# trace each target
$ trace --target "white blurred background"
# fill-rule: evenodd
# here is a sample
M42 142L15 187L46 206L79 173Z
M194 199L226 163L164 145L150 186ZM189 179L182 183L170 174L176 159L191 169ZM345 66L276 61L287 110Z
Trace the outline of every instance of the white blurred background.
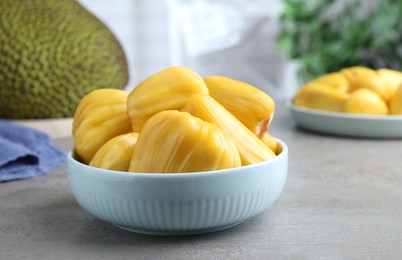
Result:
M131 89L148 76L169 66L180 65L186 66L198 72L201 76L218 75L230 77L244 81L261 89L277 99L290 98L296 88L295 71L296 65L285 61L277 49L275 41L279 28L277 19L282 7L281 0L136 0L117 0L113 1L103 0L79 0L84 6L106 24L115 34L125 50L129 65L130 79L127 89Z

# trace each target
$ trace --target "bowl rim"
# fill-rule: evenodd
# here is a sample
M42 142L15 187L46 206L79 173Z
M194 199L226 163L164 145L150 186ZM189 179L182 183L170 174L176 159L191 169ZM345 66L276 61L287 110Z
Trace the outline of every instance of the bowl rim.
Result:
M111 170L94 167L85 164L80 162L74 158L74 148L68 151L67 156L67 165L70 166L79 167L84 169L86 174L104 176L110 177L112 176L144 178L179 178L188 177L188 178L200 176L207 177L207 176L216 175L232 174L242 172L249 169L257 168L263 165L269 165L274 163L287 157L288 152L288 148L285 142L277 138L274 138L281 144L282 151L274 158L266 161L239 167L208 171L198 172L174 173L152 173L130 172Z

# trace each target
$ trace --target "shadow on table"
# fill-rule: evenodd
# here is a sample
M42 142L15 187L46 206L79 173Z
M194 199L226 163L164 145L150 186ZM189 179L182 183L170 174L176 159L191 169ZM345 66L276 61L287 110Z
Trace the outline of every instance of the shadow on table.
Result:
M241 236L241 234L257 227L261 220L259 215L238 225L225 230L205 234L180 236L166 236L148 235L131 232L118 228L113 225L98 219L85 212L76 202L73 197L68 197L46 206L36 209L36 214L37 219L35 222L47 223L46 237L51 240L68 240L74 244L85 245L93 245L97 247L108 246L112 244L115 246L144 246L152 244L154 247L158 245L176 245L181 244L215 240L216 239L223 240L231 238L229 237Z
M128 245L146 246L152 244L154 247L160 245L171 245L206 241L210 241L216 239L223 239L236 236L248 229L249 229L248 225L253 225L251 220L242 223L234 227L225 230L203 234L196 235L174 236L167 236L149 235L126 231L118 228L106 222L93 218L86 227L82 229L79 235L77 243L95 244L98 246L107 246L113 243L121 246Z

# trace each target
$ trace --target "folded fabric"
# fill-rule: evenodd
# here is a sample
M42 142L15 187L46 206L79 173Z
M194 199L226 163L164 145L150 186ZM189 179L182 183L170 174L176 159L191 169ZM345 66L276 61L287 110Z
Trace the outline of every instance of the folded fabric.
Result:
M3 120L0 119L0 182L28 178L47 174L50 169L62 165L66 163L66 155L64 151L53 144L51 138L44 133Z

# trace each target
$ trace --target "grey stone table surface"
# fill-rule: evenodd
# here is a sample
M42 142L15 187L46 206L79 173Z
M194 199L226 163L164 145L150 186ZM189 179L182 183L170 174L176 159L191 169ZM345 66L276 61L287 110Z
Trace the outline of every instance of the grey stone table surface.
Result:
M0 184L0 259L225 259L402 259L402 139L371 139L339 137L308 132L297 127L283 103L278 103L270 134L285 141L289 148L289 169L287 182L282 195L274 205L259 215L235 227L223 231L195 236L165 237L142 235L120 230L87 214L75 201L70 191L65 167L54 169L46 176ZM68 151L73 145L72 139L62 139L55 142Z

